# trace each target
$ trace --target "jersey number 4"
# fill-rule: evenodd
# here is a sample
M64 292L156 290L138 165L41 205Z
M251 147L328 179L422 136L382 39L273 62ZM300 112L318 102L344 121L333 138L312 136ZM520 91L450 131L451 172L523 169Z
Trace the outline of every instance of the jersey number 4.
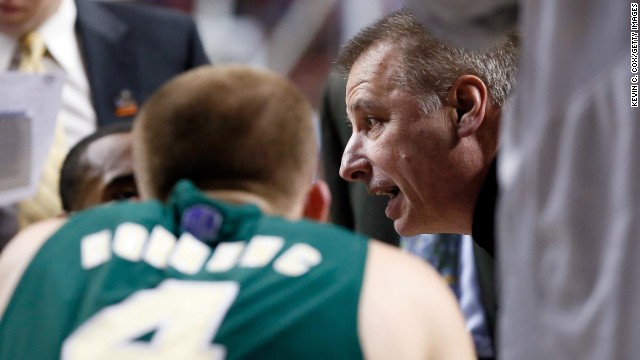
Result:
M142 290L130 296L120 303L104 308L83 324L62 344L62 360L91 359L120 359L124 360L165 359L225 359L226 349L223 345L212 344L212 340L215 336L225 316L238 294L239 286L237 282L216 282L190 281L169 279L164 281L154 289Z

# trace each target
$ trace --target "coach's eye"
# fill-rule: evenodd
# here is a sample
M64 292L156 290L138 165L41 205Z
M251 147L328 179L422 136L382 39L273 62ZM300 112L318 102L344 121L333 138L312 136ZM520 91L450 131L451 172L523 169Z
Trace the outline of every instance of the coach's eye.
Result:
M365 119L366 124L371 128L375 127L376 125L380 123L380 121L376 118L372 116L366 116Z

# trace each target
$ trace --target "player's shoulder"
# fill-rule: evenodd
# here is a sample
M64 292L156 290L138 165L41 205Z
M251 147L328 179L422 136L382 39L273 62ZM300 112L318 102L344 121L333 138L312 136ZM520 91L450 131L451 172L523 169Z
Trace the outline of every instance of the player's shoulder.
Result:
M430 266L424 261L416 256L403 252L396 248L376 240L370 240L369 245L366 273L376 285L382 285L389 290L393 289L395 294L399 297L403 297L400 293L410 293L412 297L402 302L420 298L418 302L422 304L432 301L435 296L440 294L447 300L452 299L453 295L443 278Z
M473 359L472 344L454 295L444 280L433 268L417 257L403 252L379 241L370 241L359 311L359 326L364 353L367 357L373 359L397 358L410 359L426 358L431 359Z
M30 225L20 231L8 242L6 246L0 254L0 264L4 263L8 258L12 261L22 259L30 260L44 244L47 240L67 223L68 219L65 217L56 217L37 222ZM0 265L0 269L3 267Z

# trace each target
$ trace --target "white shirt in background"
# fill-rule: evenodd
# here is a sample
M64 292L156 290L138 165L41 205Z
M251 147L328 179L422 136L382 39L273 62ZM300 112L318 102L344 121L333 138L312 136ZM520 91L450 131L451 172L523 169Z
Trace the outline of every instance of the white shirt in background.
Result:
M74 0L62 0L59 9L37 29L44 41L48 51L48 55L44 61L46 71L63 71L66 75L66 80L62 92L62 104L58 119L63 122L67 147L70 148L81 139L96 130L97 126L96 115L91 100L90 89L75 29L77 14L76 6ZM17 47L18 39L10 37L5 34L0 33L0 69L11 69L16 68L19 61L17 54Z

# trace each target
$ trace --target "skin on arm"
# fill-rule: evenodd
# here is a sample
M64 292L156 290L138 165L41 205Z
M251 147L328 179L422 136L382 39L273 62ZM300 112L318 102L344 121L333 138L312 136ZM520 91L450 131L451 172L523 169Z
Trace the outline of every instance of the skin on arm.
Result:
M361 344L365 357L370 360L383 359L454 359L463 360L476 358L471 337L465 326L464 321L453 294L439 274L419 259L377 241L370 241L361 296L359 305L358 328Z
M0 255L0 318L4 313L5 309L17 285L26 269L35 255L46 241L66 222L66 218L53 218L53 219L42 221L34 224L26 228L16 235L7 245Z

